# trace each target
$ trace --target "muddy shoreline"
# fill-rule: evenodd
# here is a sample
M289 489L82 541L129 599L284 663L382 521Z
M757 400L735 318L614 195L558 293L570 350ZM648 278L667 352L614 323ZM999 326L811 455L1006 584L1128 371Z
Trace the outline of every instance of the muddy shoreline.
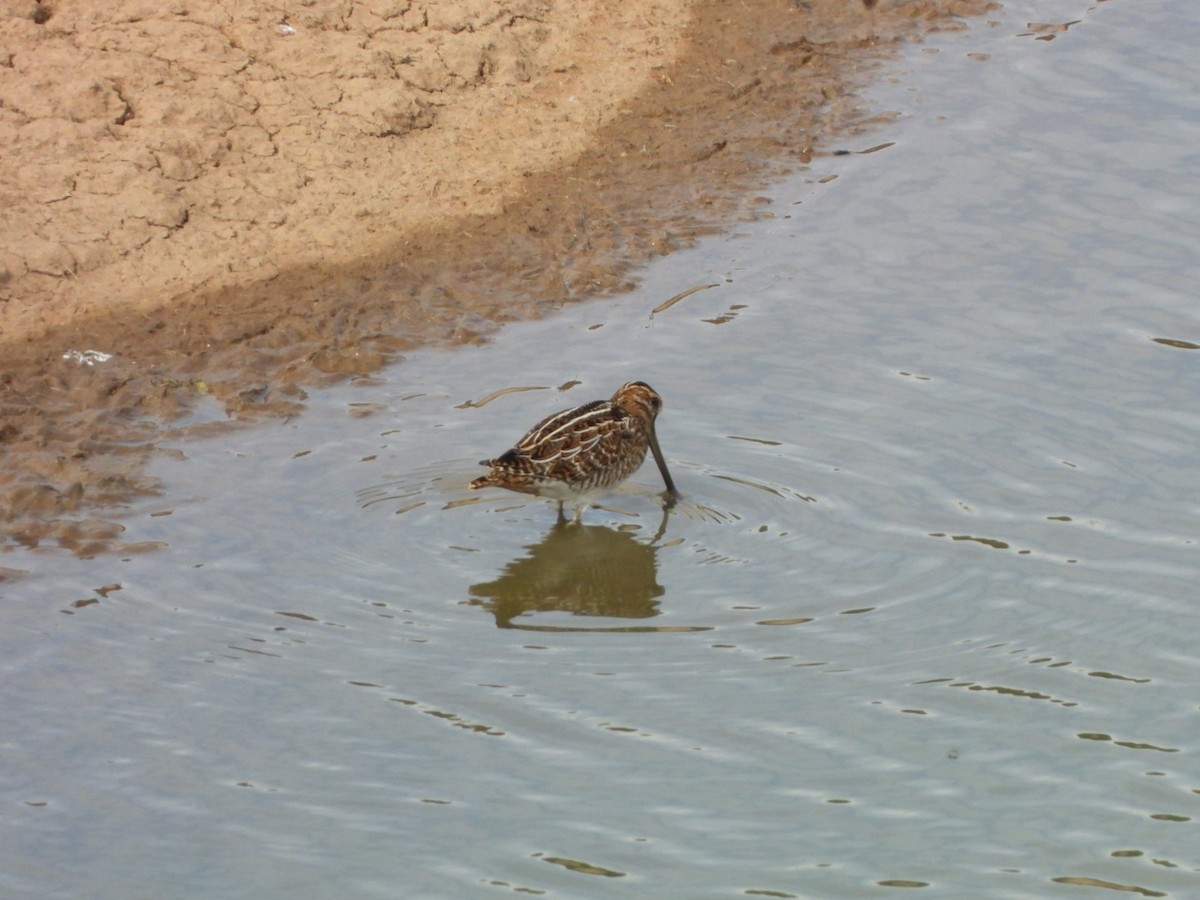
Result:
M511 7L465 0L405 21L388 3L369 8L374 19L308 13L303 3L241 7L231 16L217 3L178 4L157 20L138 4L29 3L0 51L0 144L9 160L0 188L10 203L0 284L0 454L0 548L60 546L82 553L137 550L121 543L121 505L159 489L143 466L199 395L223 401L232 422L301 411L306 388L336 379L368 375L410 347L476 343L505 322L545 315L564 304L632 288L636 266L757 211L756 194L780 175L849 143L873 124L854 96L896 45L986 11L986 0L768 2L738 7L716 2L595 4L583 20L550 0ZM151 61L171 61L140 92L108 57L103 76L88 72L58 95L43 70L85 34L135 60L148 34ZM262 59L305 84L299 99L263 78L232 93L228 83ZM227 138L208 158L180 140L215 123ZM227 106L261 117L268 95L282 111L264 126L266 145ZM112 148L144 161L163 187L113 167ZM292 106L318 95L343 100L300 116ZM54 101L40 120L29 113L38 89ZM73 350L112 354L93 365L63 356ZM217 80L228 103L202 101ZM129 137L138 116L156 126Z

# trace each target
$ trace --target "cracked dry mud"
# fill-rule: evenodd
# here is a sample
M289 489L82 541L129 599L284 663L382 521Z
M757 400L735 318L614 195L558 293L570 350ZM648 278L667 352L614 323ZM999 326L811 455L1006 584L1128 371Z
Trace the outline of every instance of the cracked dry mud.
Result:
M121 549L120 504L157 489L142 467L200 391L223 400L232 419L297 411L310 384L375 370L399 351L421 344L474 342L505 321L542 315L566 302L631 287L631 268L753 210L753 192L864 124L853 94L892 45L989 9L989 0L769 0L737 4L720 0L363 0L239 2L212 0L0 0L0 549L55 543L82 553ZM113 354L90 366L63 355L72 350Z

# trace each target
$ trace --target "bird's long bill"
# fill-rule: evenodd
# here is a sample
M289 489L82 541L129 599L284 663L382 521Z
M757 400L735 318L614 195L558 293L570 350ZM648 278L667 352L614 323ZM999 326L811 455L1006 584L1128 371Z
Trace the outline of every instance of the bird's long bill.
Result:
M649 435L649 445L659 469L664 479L669 498L672 502L679 496L668 470L653 427L651 427Z

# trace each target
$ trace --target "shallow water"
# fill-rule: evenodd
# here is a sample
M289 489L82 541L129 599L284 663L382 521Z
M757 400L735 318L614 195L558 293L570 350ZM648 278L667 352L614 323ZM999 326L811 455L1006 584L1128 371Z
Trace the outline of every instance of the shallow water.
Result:
M483 349L416 353L375 379L314 394L305 417L231 438L178 442L185 459L162 459L168 493L130 512L128 538L167 544L159 553L83 561L57 553L8 554L3 592L0 889L5 896L450 897L482 894L859 897L908 886L942 897L1193 895L1200 889L1200 668L1195 659L1200 415L1197 411L1200 75L1193 64L1200 14L1191 4L1027 1L910 52L870 100L903 116L850 150L896 142L878 153L829 157L770 191L770 216L654 264L636 293L509 329ZM658 431L684 501L664 519L652 464L575 526L559 528L550 502L465 488L478 466L550 411L605 395L628 378L647 379L667 400ZM652 316L661 301L700 284L715 284ZM466 405L513 385L546 387Z

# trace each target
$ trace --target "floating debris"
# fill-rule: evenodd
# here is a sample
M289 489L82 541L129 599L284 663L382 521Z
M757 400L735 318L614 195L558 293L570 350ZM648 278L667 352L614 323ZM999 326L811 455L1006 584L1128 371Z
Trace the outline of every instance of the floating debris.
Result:
M65 360L76 362L82 365L92 366L98 363L103 363L112 358L112 354L105 353L101 351L91 349L82 351L70 349L61 356Z

